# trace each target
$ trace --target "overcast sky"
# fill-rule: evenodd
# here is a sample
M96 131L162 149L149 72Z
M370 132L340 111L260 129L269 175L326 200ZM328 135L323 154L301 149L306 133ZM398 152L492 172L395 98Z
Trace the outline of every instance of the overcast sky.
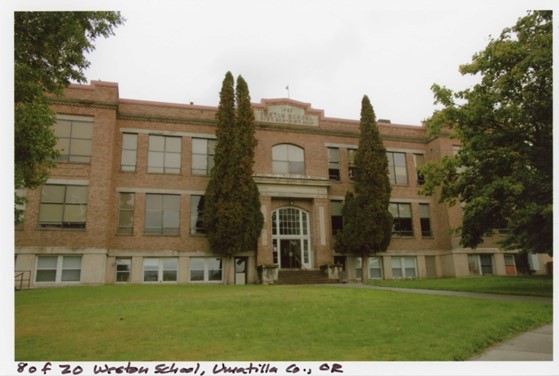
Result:
M470 62L472 55L488 44L490 35L497 37L504 28L515 24L517 19L525 15L530 3L524 1L469 2L467 6L442 6L444 2L417 2L420 6L411 7L409 2L384 3L360 1L163 1L114 2L128 21L116 30L116 36L96 41L96 49L90 56L91 66L87 73L88 80L118 81L121 98L217 106L222 79L228 70L236 77L241 74L248 83L253 103L265 98L287 97L312 104L313 108L323 109L326 116L353 119L359 119L361 97L365 94L370 98L378 118L390 119L394 123L418 125L434 111L431 84L436 83L455 89L464 89L474 82L472 77L463 77L458 71L459 65Z
M231 71L235 77L242 75L248 83L253 103L265 98L289 97L325 111L325 116L352 119L359 119L361 98L366 94L370 98L378 118L390 119L394 123L418 125L434 111L431 84L436 83L458 90L471 86L476 81L472 76L463 77L458 70L460 65L470 62L473 54L485 48L492 36L497 37L505 27L511 26L530 9L554 8L554 2L547 0L472 0L465 2L442 0L396 0L388 1L368 0L128 0L49 0L7 0L1 7L10 10L79 10L102 9L120 10L127 22L115 30L115 37L95 40L96 50L88 56L92 66L86 72L87 79L118 82L121 98L218 106L220 85L226 72Z

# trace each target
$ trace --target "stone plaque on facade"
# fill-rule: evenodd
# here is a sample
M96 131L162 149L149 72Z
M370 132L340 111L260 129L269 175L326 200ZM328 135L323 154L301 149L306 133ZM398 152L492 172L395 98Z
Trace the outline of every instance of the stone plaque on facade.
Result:
M303 109L288 105L271 105L264 109L254 109L255 119L258 122L278 123L296 125L313 126L318 127L318 116L306 114L304 109Z

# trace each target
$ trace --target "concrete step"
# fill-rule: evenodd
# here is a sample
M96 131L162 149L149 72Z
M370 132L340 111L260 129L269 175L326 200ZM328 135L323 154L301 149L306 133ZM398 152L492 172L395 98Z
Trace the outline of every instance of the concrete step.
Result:
M318 284L335 283L338 281L329 279L328 276L319 270L280 270L278 274L278 284Z

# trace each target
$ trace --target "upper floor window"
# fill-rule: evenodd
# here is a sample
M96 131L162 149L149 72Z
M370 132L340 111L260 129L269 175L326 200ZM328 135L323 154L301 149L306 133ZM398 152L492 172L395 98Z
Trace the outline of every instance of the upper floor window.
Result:
M419 204L420 214L420 218L421 232L423 237L428 237L432 236L431 224L430 215L430 209L429 204Z
M180 200L180 195L166 194L146 194L146 210L144 232L147 234L174 235L179 235L179 222Z
M200 175L205 176L210 175L211 171L214 166L215 149L217 141L213 139L206 139L192 138L192 175Z
M92 117L78 116L67 116L59 115L54 126L54 133L57 138L57 143L56 148L60 154L57 160L70 162L91 163L92 146L93 126L94 122Z
M191 229L191 234L206 234L207 232L206 228L203 222L204 200L204 196L200 195L191 195L191 214L190 218L191 224L190 223Z
M121 171L134 172L136 171L136 166L137 144L137 134L125 133L123 135L122 149L121 162Z
M347 150L348 154L348 171L350 179L354 179L356 175L357 171L356 161L355 163L357 153L358 149L349 149Z
M164 136L156 135L149 135L148 162L148 172L163 173L176 174L180 174L181 162L181 137Z
M86 222L88 187L79 185L44 185L42 188L40 205L39 210L39 226L43 228L85 228Z
M340 157L338 148L329 147L327 148L328 154L328 169L329 179L340 181Z
M425 183L425 179L423 175L419 171L425 164L425 158L424 154L414 154L414 160L417 176L417 183L420 185Z
M408 183L407 173L406 158L406 154L398 152L387 152L389 172L389 177L391 184L400 185L407 185Z
M305 175L305 170L304 149L294 145L288 144L281 144L273 147L272 150L272 168L274 174L295 175Z
M122 234L129 235L133 234L134 215L135 199L135 193L119 193L119 208L118 217L117 234Z
M342 211L344 203L343 201L336 201L332 200L331 202L330 200L331 221L332 235L334 235L343 228L343 220Z
M389 209L394 219L394 223L392 233L399 236L413 236L412 215L411 204L407 203L389 203Z

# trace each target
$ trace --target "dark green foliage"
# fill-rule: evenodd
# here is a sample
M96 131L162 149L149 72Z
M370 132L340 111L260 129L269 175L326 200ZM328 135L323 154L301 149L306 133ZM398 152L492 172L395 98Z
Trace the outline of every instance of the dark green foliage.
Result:
M14 121L15 173L14 181L16 189L35 188L47 180L49 169L54 165L52 160L57 154L55 149L56 141L52 127L55 121L55 115L49 105L46 94L60 95L62 91L71 81L85 82L84 70L90 65L84 54L95 49L92 43L98 36L107 37L113 34L113 27L125 22L118 12L16 12L14 16L14 81L15 117ZM20 223L22 211L16 207L15 214L15 222ZM16 194L15 204L23 204L26 200Z
M462 147L457 155L426 166L423 171L427 181L422 190L426 194L433 194L441 187L441 202L454 203L461 202L464 216L461 228L457 229L463 246L475 248L496 229L508 229L501 245L507 249L520 249L530 252L552 252L552 11L535 11L520 19L514 27L505 29L498 39L493 39L484 50L474 55L471 63L459 67L462 74L479 74L482 82L469 89L455 93L437 85L433 86L436 101L444 106L442 110L437 111L426 122L432 134L438 134L443 129L449 129L452 136L460 140Z
M230 256L236 253L255 250L258 237L263 225L263 216L260 210L259 191L252 177L256 143L254 117L247 84L240 75L237 81L236 96L234 88L234 80L231 73L227 72L222 87L217 115L217 128L216 132L217 142L215 153L215 164L206 191L204 219L208 232L208 239L212 250Z
M336 234L336 251L344 253L355 254L361 256L363 261L363 281L367 278L367 258L370 254L385 251L390 243L393 224L393 218L388 209L390 198L391 187L388 174L388 162L385 148L377 126L374 112L368 97L364 96L362 103L359 147L355 161L357 172L354 178L354 187L355 193L347 192L342 212L343 222L343 229Z

